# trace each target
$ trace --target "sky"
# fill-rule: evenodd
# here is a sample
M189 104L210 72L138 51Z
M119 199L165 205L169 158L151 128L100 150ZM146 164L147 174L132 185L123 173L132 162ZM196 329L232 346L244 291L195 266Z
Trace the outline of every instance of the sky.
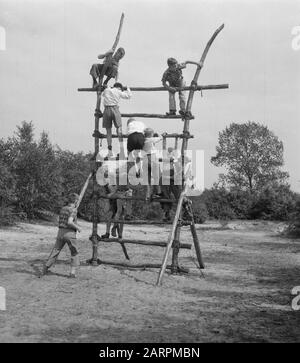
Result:
M23 120L33 121L37 136L44 130L48 132L52 142L64 149L87 152L93 150L94 111L96 98L95 93L81 93L76 90L80 87L91 87L90 66L97 61L97 55L109 49L114 42L121 14L125 14L124 24L119 45L125 48L126 54L120 64L120 81L127 86L161 86L161 76L167 66L166 59L173 56L181 62L188 60L199 61L206 44L215 30L224 23L225 27L215 40L209 52L198 81L200 85L229 83L229 89L204 91L195 95L192 109L195 119L191 121L191 132L195 137L190 142L190 148L205 150L205 186L209 187L216 181L221 170L210 163L210 158L215 155L219 133L232 122L241 123L252 121L264 124L282 140L284 145L284 169L290 173L290 183L293 190L300 192L300 168L298 160L299 152L300 120L299 94L300 88L300 50L292 48L292 30L300 24L300 0L262 1L248 0L208 0L15 0L0 0L0 29L6 33L6 49L0 48L0 137L10 137ZM124 113L136 112L165 113L168 109L168 94L164 92L134 92L132 99L122 101L120 110ZM181 132L183 124L180 120L143 120L157 132ZM184 73L185 80L189 85L195 72L195 66L189 64Z

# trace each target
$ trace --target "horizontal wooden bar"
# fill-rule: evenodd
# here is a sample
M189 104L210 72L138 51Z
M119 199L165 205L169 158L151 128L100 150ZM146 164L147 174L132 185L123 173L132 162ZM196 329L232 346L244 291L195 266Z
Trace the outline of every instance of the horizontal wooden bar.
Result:
M178 138L182 139L187 138L187 139L194 138L194 135L187 135L174 133L172 134L168 134L165 136L163 137L168 138ZM99 135L97 132L97 138L102 139L106 139L107 135L99 132ZM119 136L115 134L111 136L113 137L111 138L119 138ZM122 138L128 138L128 135L124 134L123 136L122 134ZM94 137L96 137L95 135Z
M116 266L128 268L136 268L140 269L153 268L161 268L161 264L147 263L135 264L123 263L119 262L107 261L99 260L98 263L100 264ZM178 266L178 272L187 273L189 273L189 269L185 267L181 266ZM170 270L172 270L172 266L170 265L169 264L166 268Z
M124 196L116 197L110 197L103 195L101 195L97 197L101 199L117 199L132 200L136 200L145 201L146 203L146 199L142 197L128 197ZM157 198L156 199L152 199L148 201L151 202L169 203L174 203L177 201L173 199Z
M113 220L110 222L114 223L118 223L132 225L172 225L173 223L173 221L149 220ZM191 224L191 222L189 221L180 221L179 223L186 226ZM101 221L98 223L104 223L107 221L103 220L105 221Z
M121 114L122 117L129 118L137 117L142 118L151 118L168 119L181 119L184 117L180 115L171 115L157 114L139 113L129 113L127 114ZM194 116L190 116L189 119L194 119Z
M159 220L160 221L152 220L112 220L112 223L121 223L131 225L165 225L172 224L172 221L166 222ZM101 221L100 223L104 223L107 221L103 220L105 221Z
M109 242L130 244L135 244L149 246L167 247L167 242L161 241L153 241L137 240L123 239L121 240L117 238L106 238L102 239L101 237L101 242ZM179 248L186 249L191 249L191 244L184 243L180 243L179 246Z
M202 85L197 86L196 91L206 90L221 89L225 89L229 88L229 84L220 84L218 85ZM164 87L130 87L131 92L132 91L168 91L168 89ZM98 90L95 88L78 88L79 93L80 92L95 92ZM185 91L193 89L193 87L187 86L188 87L178 88L178 91L182 91L181 90Z

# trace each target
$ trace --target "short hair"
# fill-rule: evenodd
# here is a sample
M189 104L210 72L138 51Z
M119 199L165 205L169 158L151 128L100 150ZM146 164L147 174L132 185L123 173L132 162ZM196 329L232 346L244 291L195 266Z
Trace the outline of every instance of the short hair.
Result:
M78 201L79 199L79 195L76 193L70 193L68 196L68 203L74 203Z
M120 88L123 92L123 86L120 82L116 82L113 87L116 88Z
M144 131L144 135L147 137L152 137L154 133L154 130L151 128L146 128Z
M119 47L121 48L118 48L116 52L122 53L122 58L125 54L125 49L123 47Z
M127 125L131 122L135 121L135 118L129 118L127 122Z
M167 64L170 65L168 66L173 65L178 63L176 59L171 57L169 59L168 57Z

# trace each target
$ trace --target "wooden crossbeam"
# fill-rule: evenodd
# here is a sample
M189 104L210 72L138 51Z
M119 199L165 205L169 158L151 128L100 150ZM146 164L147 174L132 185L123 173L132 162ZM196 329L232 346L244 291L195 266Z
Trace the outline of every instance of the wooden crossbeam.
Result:
M181 138L179 139L188 138L194 138L194 135L186 134L180 134L174 133L172 134L168 134L164 137L167 138L174 138L176 139ZM97 132L97 137L100 139L106 139L107 137L107 135L99 132L98 134ZM112 138L119 138L119 136L113 133ZM121 136L124 138L128 138L128 135L125 134ZM96 137L95 135L94 137Z
M115 266L119 267L132 268L142 269L151 268L159 268L162 266L159 264L147 263L135 264L125 263L110 261L105 261L98 259L98 264L102 264ZM183 273L189 273L189 269L185 267L181 266L178 266L178 272ZM166 269L172 270L172 266L171 265L167 265L169 266L166 266Z
M200 85L195 87L196 92L197 91L207 90L220 89L225 89L229 88L229 84L220 84L218 85ZM131 92L132 91L168 91L168 89L164 87L130 87ZM79 93L80 92L96 92L98 88L78 88ZM180 90L187 91L195 88L189 86L181 88L177 88L177 91L182 91Z
M171 222L166 222L159 220L112 220L112 223L118 223L132 225L169 225L173 223ZM105 222L107 221L102 221Z
M122 117L135 118L133 117L146 118L151 118L168 119L181 119L184 117L180 115L173 115L159 114L141 113L127 113L125 114L121 114ZM194 116L189 116L189 119L194 119Z
M167 243L168 242L160 241L154 241L138 240L124 239L120 240L117 238L101 238L101 242L110 242L117 243L136 244L148 246L151 246L166 247ZM191 244L184 243L180 243L179 246L179 248L186 249L191 249Z
M100 199L115 199L130 200L145 201L146 203L146 199L142 197L128 197L124 196L114 197L115 196L109 197L105 195L101 195L97 197ZM174 203L178 202L174 199L157 198L155 199L151 199L150 202L169 203Z

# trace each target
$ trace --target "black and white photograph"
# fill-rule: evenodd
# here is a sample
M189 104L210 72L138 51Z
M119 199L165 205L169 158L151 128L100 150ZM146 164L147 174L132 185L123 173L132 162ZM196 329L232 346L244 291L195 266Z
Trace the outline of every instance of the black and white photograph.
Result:
M300 337L300 69L300 0L0 0L0 343L94 343L95 359L201 359L201 343L300 343Z

